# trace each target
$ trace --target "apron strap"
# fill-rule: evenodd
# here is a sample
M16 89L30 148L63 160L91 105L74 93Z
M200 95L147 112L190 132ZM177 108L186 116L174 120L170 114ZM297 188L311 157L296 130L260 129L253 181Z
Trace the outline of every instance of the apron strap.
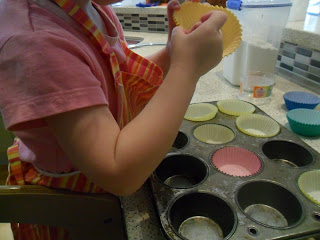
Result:
M62 19L69 24L77 28L78 30L83 31L82 27L81 27L77 21L76 21L71 17L62 9L54 2L53 2L50 0L27 0L47 10L52 13L58 17Z
M10 185L25 185L24 174L23 169L21 166L21 161L19 157L19 146L17 141L15 140L13 145L12 146L8 148L7 153L9 165L8 164L8 169L9 175L7 180L7 184Z

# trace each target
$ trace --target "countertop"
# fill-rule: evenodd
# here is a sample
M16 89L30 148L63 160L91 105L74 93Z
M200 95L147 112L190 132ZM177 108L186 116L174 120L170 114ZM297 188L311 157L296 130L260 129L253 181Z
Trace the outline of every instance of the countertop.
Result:
M282 41L285 41L297 44L297 45L311 49L320 50L320 16L315 16L307 14L305 19L302 21L289 21L286 26L283 32Z
M122 200L128 236L128 240L162 240L164 239L161 233L160 224L156 214L152 196L147 182L135 193L128 197L123 197ZM221 63L205 75L201 77L197 85L195 93L190 103L205 102L226 99L235 99L239 91L239 87L233 85L223 78L222 69L222 63ZM276 84L273 89L271 103L259 106L260 108L286 128L290 130L286 116L287 110L284 104L283 98L283 94L289 91L303 91L312 92L320 96L319 88L301 86L292 81L288 81L288 77L279 73L275 79ZM125 36L136 36L143 37L145 42L165 42L167 38L166 34L135 32L125 32ZM159 50L162 46L149 46L133 49L133 51L143 56L147 56ZM317 151L320 152L320 137L313 138L307 137L300 137L303 141ZM316 109L320 111L320 104Z

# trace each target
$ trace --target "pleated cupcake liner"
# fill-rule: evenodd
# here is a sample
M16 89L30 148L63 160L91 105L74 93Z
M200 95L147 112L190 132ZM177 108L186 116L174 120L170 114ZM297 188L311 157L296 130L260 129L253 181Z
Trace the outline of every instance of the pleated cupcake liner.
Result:
M288 110L292 110L298 108L314 109L320 102L320 98L317 96L311 93L305 92L295 91L291 91L293 92L288 92L283 95L284 100L287 108Z
M250 151L246 149L238 147L225 147L220 149L213 154L212 158L212 162L215 168L224 173L228 175L240 177L248 177L257 174L261 169L262 164L260 160L257 155Z
M193 104L189 105L189 106L184 117L186 120L193 121L207 121L213 119L218 111L218 109L215 105L207 103L196 103L198 104Z
M256 137L272 137L276 135L280 132L280 126L276 121L269 117L263 115L257 114L245 114L238 117L237 117L236 121L236 125L240 131L248 135Z
M202 142L212 144L221 144L229 142L233 140L235 136L234 132L230 129L229 128L222 125L216 124L206 124L198 127L194 129L193 134L196 138Z
M291 130L296 133L303 136L312 137L320 135L320 112L316 110L297 108L299 109L294 109L290 111L286 114Z
M298 185L302 193L309 199L313 202L319 205L320 205L320 170L313 170L311 171L305 172L300 175L298 179Z
M234 116L239 116L243 114L253 113L255 111L255 107L251 104L240 100L229 99L231 100L221 100L217 102L218 110L226 114Z
M215 10L223 11L227 14L228 18L221 30L223 34L223 57L224 57L232 53L239 47L242 37L242 29L238 19L231 11L225 8L217 6L213 6L208 4L204 4L197 2L188 1L181 4L181 7L178 11L174 11L173 17L175 22L177 26L181 26L189 31L195 23L200 21L201 17L208 12Z

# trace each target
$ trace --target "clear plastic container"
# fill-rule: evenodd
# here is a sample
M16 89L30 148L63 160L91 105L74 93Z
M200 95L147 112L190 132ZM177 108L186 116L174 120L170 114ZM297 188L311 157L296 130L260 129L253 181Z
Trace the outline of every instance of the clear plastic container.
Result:
M275 84L274 79L274 75L270 73L263 72L257 71L251 71L253 72L248 72L242 76L240 78L240 88L238 96L239 99L250 102L256 105L261 105L269 103L271 100L272 91L273 87Z
M250 88L245 87L250 85L247 81L251 79L250 74L259 72L261 76L273 76L282 36L283 30L287 22L292 4L291 0L232 0L227 1L227 8L233 12L237 16L242 27L243 32L242 41L238 49L232 54L223 59L223 75L231 84L239 86L242 85L240 99L250 101L254 96L253 92L254 86ZM265 78L254 78L257 83L257 87L262 86L258 81L261 79L265 85ZM271 96L258 94L260 103L263 98L267 98Z

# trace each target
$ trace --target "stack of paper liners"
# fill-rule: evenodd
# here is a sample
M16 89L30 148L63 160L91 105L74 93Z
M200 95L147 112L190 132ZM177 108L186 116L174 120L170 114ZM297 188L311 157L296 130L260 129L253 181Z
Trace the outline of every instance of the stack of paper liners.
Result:
M230 11L228 9L217 6L213 6L208 4L204 4L197 2L184 2L179 10L174 12L173 17L176 25L181 26L186 29L189 30L196 22L200 21L201 17L206 13L215 10L219 10L224 12L227 14L228 18L221 30L223 34L223 42L224 46L223 57L224 57L234 52L238 47L241 41L242 33L241 26L236 16Z

